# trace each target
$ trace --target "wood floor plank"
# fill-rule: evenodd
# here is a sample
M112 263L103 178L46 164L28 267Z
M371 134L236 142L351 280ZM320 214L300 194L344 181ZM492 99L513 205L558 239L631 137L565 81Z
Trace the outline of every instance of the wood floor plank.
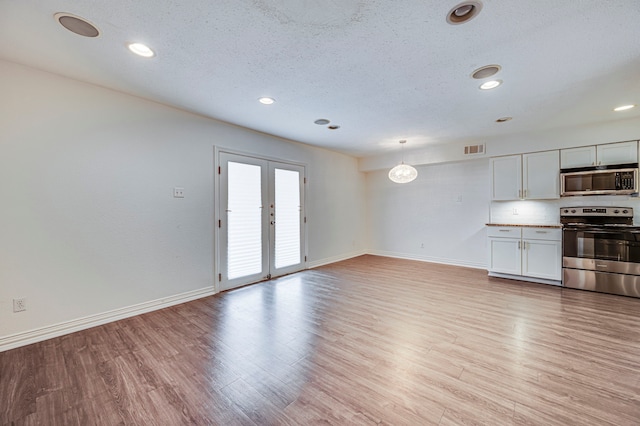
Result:
M4 353L1 359L0 370L0 424L5 424L17 419L28 416L36 411L36 370L42 361L42 345L31 345Z
M264 425L295 424L294 420L289 418L284 412L282 408L273 404L269 398L259 392L250 384L241 378L222 388L221 392L249 418L257 425Z
M0 425L178 424L273 425L327 424L386 425L640 425L640 300L489 277L486 271L373 256L363 256L277 279L0 353Z

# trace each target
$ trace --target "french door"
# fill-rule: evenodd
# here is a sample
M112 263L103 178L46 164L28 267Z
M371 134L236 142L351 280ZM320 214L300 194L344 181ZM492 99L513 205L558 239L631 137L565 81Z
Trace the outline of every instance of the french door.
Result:
M303 166L224 152L219 152L219 218L218 227L219 273L218 278L220 291L298 271L304 269L305 262L304 249L304 179L305 171Z

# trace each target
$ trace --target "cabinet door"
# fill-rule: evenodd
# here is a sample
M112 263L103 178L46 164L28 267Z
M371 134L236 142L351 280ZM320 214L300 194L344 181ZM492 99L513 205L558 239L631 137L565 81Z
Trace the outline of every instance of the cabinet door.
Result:
M561 155L561 169L570 168L594 166L596 165L596 146L585 146L587 147L582 147L567 149L563 149L560 151Z
M521 275L522 270L521 263L521 239L501 238L489 238L490 249L489 270L494 272L517 275Z
M607 144L597 146L597 157L598 165L609 165L633 163L638 163L638 145L637 141L630 141L632 142L627 142Z
M522 182L522 159L521 155L512 155L514 156L495 157L490 160L491 164L492 190L492 200L517 200L521 198Z
M561 241L535 240L523 240L522 261L522 275L553 280L561 280L562 264Z
M528 199L556 199L560 198L559 181L560 165L559 150L548 151L528 154L523 154L522 158L523 170L523 198Z

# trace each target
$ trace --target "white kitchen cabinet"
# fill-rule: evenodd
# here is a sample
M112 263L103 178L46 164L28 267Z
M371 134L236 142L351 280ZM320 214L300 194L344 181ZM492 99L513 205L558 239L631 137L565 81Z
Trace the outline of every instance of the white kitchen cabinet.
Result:
M489 270L495 272L516 275L521 275L522 270L521 255L521 249L522 227L514 227L506 226L504 227L489 227L487 233L489 240Z
M532 277L554 280L561 280L562 266L562 256L561 233L561 229L531 228L523 228L522 243L522 275Z
M610 165L634 163L638 163L638 141L630 141L592 146L588 146L561 150L561 169L571 168L586 167L602 165Z
M489 275L526 280L529 278L535 281L553 284L560 284L562 268L561 228L517 227L506 226L504 227L489 227L488 231L489 243Z
M559 199L559 150L525 154L491 158L492 200L548 199Z
M631 141L629 142L613 143L609 144L597 145L597 165L612 165L619 164L638 163L638 145L637 141Z
M560 167L559 150L532 153L522 155L523 171L522 170L523 181L523 189L522 198L527 199L556 199L560 197L560 190L559 171Z
M490 270L496 272L515 275L521 275L522 271L521 252L521 239L505 238L490 238Z
M522 155L511 155L513 156L494 157L490 159L491 166L492 186L492 200L515 200L520 199L522 188Z
M561 169L571 168L586 167L596 165L596 146L585 146L587 147L582 147L560 150L561 156Z

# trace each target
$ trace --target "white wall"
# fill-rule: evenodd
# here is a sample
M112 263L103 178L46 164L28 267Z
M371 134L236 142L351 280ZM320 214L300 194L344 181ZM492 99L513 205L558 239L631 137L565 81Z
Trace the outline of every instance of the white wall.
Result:
M367 173L367 201L369 215L368 224L370 231L369 249L370 253L484 268L486 264L486 236L485 225L489 219L489 159L415 167L418 171L418 179L408 184L395 184L388 179L388 170Z
M265 135L113 91L6 62L0 61L0 348L12 337L45 327L177 295L213 290L214 145L307 164L308 257L312 265L361 253L365 247L365 177L354 158ZM27 312L12 313L12 299L27 297ZM185 187L185 199L172 198L173 186Z
M622 118L614 122L602 123L596 123L578 128L563 128L519 134L502 135L482 140L468 141L464 143L437 144L421 149L404 152L404 162L414 165L434 164L446 162L473 160L478 157L464 156L464 145L486 143L486 157L507 155L600 144L633 140L638 140L640 136L640 117L635 116L630 118ZM399 157L399 152L394 155L387 153L359 159L359 169L364 172L390 168L396 165Z

